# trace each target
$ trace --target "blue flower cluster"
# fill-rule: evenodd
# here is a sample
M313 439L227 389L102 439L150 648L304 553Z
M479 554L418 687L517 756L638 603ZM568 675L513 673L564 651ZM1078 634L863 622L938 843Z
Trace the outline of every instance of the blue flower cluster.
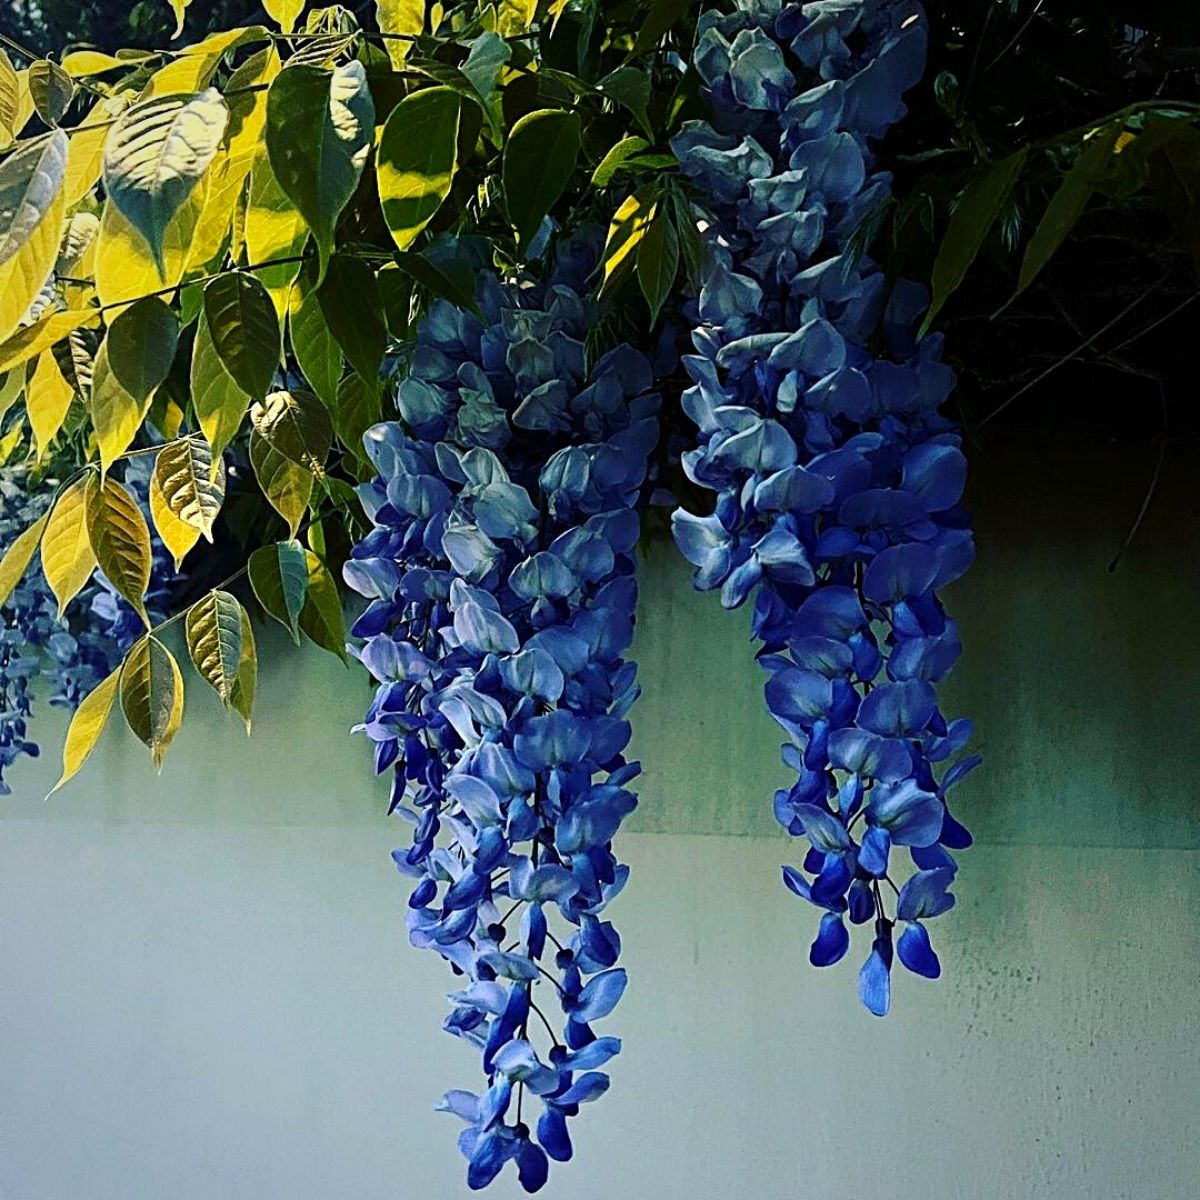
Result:
M937 594L970 566L974 551L968 516L960 504L967 469L956 427L938 412L955 379L939 358L941 338L913 336L928 299L923 287L901 280L892 287L876 264L854 250L853 235L890 188L890 176L875 166L871 144L905 113L901 97L922 73L926 41L924 15L914 0L820 0L810 3L747 0L731 13L702 15L694 63L709 92L714 121L686 124L672 145L708 215L710 258L697 304L684 409L699 429L698 445L682 457L687 477L718 495L712 515L673 514L673 534L701 589L718 589L730 609L754 595L752 628L761 645L768 708L791 738L782 752L797 781L775 797L776 817L792 835L808 838L803 870L784 868L785 883L823 914L810 957L819 967L840 961L850 945L846 924L873 924L872 948L859 976L859 995L870 1012L883 1016L889 1006L894 927L904 922L895 950L907 969L931 978L941 971L923 922L951 908L956 850L969 845L970 835L948 812L944 793L979 761L964 758L938 778L934 769L964 747L971 722L945 720L933 690L962 653L958 635ZM917 872L899 886L892 848L907 848ZM896 892L891 916L885 902L887 886Z
M462 979L444 1028L478 1048L488 1084L482 1094L451 1090L440 1105L468 1123L459 1140L472 1190L485 1187L511 1159L527 1192L544 1186L551 1160L571 1158L568 1119L609 1087L602 1066L621 1049L619 1039L592 1030L615 1007L626 985L618 935L604 911L626 882L628 869L613 856L611 840L637 800L628 786L641 769L622 756L631 733L625 715L637 695L634 664L624 659L633 634L638 499L658 429L650 363L637 351L621 345L587 369L583 341L597 313L577 284L595 266L595 240L585 235L564 241L548 278L503 283L485 273L478 284L479 317L438 301L421 324L396 393L401 422L377 425L364 439L379 476L359 491L373 528L344 567L346 582L372 601L354 627L362 660L379 684L365 723L378 771L394 770L393 809L414 824L412 846L393 855L400 871L415 878L407 921L413 945L438 952Z
M4 774L21 756L36 757L40 747L28 737L35 692L49 688L49 704L74 710L86 695L119 664L124 654L144 630L140 618L99 570L58 620L57 604L36 560L0 610L0 796L12 793ZM54 489L46 487L28 488L27 469L19 467L0 471L0 553L44 512ZM177 579L170 556L156 535L153 541L152 589L146 601L153 622L164 619L170 604L170 589ZM143 506L147 506L149 472L140 459L129 462L126 480Z

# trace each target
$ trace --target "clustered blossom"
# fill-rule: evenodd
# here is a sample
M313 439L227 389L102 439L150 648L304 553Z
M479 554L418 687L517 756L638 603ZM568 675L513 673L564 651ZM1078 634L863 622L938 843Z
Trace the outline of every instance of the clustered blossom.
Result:
M584 340L596 311L573 284L595 266L594 242L566 238L548 279L502 283L489 273L478 284L479 317L438 301L421 324L396 395L401 420L371 428L365 444L380 475L359 491L373 528L344 567L346 582L372 601L355 625L362 660L380 684L362 728L374 743L376 769L394 771L393 809L414 824L412 846L393 855L400 870L415 879L407 918L412 944L437 951L461 978L444 1028L479 1049L488 1086L481 1093L450 1091L440 1106L467 1122L459 1140L471 1189L485 1187L511 1159L527 1192L544 1186L550 1161L572 1157L567 1120L609 1087L601 1067L621 1049L617 1037L596 1035L592 1025L609 1014L625 989L618 933L603 914L629 874L613 855L611 839L637 800L628 787L641 768L622 757L631 732L625 715L637 695L634 664L623 659L632 638L635 600L634 555L639 526L635 508L658 431L650 362L627 345L616 348L586 370Z
M810 958L818 967L840 961L850 944L845 922L873 925L874 939L858 980L861 1000L877 1016L889 1009L894 924L905 923L895 949L906 968L932 978L941 971L923 922L951 908L956 850L971 839L946 808L945 792L978 761L963 759L938 778L934 769L964 747L971 722L945 720L933 687L952 669L962 649L937 593L969 568L974 551L968 516L960 506L966 467L955 425L938 412L955 379L939 358L941 338L913 336L928 297L920 286L900 279L893 288L877 265L853 249L853 234L889 192L890 176L875 166L871 144L905 113L901 95L921 76L927 42L923 12L913 0L819 0L815 4L748 0L732 12L702 15L694 64L711 96L712 123L688 122L672 145L709 218L710 259L697 305L684 409L698 427L698 445L682 459L687 477L718 495L712 515L673 514L674 535L701 589L717 589L730 609L751 597L769 710L790 736L782 755L798 779L775 797L775 815L791 834L808 838L803 870L784 868L786 885L823 913ZM906 847L917 870L900 887L892 848ZM897 893L890 917L885 886Z
M23 755L36 758L40 747L28 737L35 692L49 688L48 704L74 710L93 688L113 670L143 630L141 619L99 570L58 619L55 599L36 560L0 610L0 796L12 793L3 773ZM28 488L28 470L21 466L0 471L0 553L44 512L54 491L50 487ZM170 605L170 588L177 579L168 552L155 535L151 591L146 601L153 622L163 620ZM138 459L128 465L126 480L145 509L148 495L148 471Z

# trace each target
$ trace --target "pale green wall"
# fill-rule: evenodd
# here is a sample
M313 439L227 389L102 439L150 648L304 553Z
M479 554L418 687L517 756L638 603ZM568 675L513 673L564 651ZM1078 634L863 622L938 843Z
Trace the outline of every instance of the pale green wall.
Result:
M974 451L981 562L947 599L961 620L968 656L950 692L955 710L976 716L988 764L961 791L961 809L981 843L963 857L958 908L936 924L946 976L935 984L902 975L889 1020L868 1018L853 1001L855 961L818 973L805 963L814 914L778 885L778 868L794 851L770 818L770 791L783 777L744 623L693 592L668 546L647 562L638 649L646 693L635 714L643 800L622 848L635 873L613 914L623 931L632 987L609 1025L627 1041L609 1094L575 1123L577 1161L557 1170L547 1195L565 1200L725 1200L857 1195L907 1200L1190 1200L1200 1192L1200 959L1197 759L1197 510L1192 463L1172 458L1141 537L1115 576L1104 569L1141 502L1154 454L1070 439L1036 458L993 444ZM289 656L277 639L270 649L255 737L249 741L194 687L184 731L157 781L137 749L111 735L75 788L43 802L53 763L36 764L5 804L0 837L0 1192L4 1200L447 1200L466 1195L452 1119L429 1111L442 1089L476 1084L475 1055L437 1030L450 977L435 957L408 949L401 924L406 889L386 858L402 828L388 822L361 743L338 734L360 714L367 688L327 658Z

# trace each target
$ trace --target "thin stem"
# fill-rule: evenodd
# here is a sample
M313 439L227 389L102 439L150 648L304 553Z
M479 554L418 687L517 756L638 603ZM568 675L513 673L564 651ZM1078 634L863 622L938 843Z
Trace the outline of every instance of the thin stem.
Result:
M1075 348L1057 360L1017 390L982 419L975 428L980 429L1005 410L1017 400L1041 383L1065 364L1075 359L1109 331L1120 323L1143 302L1161 287L1172 272L1168 271L1141 293L1129 304L1098 330L1078 344Z
M118 307L123 308L145 299L166 295L188 286L205 284L234 270L250 272L266 269L273 266L304 262L304 255L294 255L270 259L242 267L231 267L186 281L181 281L141 295L99 306L95 311L101 313Z

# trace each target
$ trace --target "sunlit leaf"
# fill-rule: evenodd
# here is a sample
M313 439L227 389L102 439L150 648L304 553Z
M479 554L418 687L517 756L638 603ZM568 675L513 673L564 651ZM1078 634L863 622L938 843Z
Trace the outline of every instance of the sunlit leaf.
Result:
M151 517L161 540L173 558L177 570L183 560L200 539L200 530L185 522L172 511L163 493L156 472L151 478L148 495Z
M91 577L97 565L97 559L90 542L87 518L87 479L81 478L64 491L53 506L41 543L41 564L46 580L58 602L58 615L60 620L67 606Z
M657 202L649 189L643 188L634 193L619 206L610 223L602 259L603 271L602 294L614 287L636 261L636 251L657 211Z
M131 730L151 751L154 764L159 766L182 721L184 696L183 678L174 656L156 637L146 635L136 643L130 651L121 670L119 685L122 711Z
M250 415L255 434L280 454L318 478L324 475L324 464L332 442L332 430L328 412L313 394L302 391L276 391L251 407Z
M459 72L469 83L486 117L494 139L499 144L503 135L503 112L499 84L500 74L512 56L512 49L505 40L492 31L486 31L471 41L468 56L459 67Z
M72 207L85 197L100 178L102 168L104 147L111 125L129 106L129 100L125 95L99 98L79 123L72 128L63 188L67 207Z
M53 313L30 325L19 330L0 345L0 374L31 360L64 338L75 328L99 320L94 312L73 311Z
M425 0L376 0L375 4L377 24L381 33L397 35L419 35L423 32L425 16ZM411 42L401 37L390 37L385 40L385 46L393 66L397 71L403 67Z
M104 150L103 177L107 197L148 243L161 277L166 278L165 243L167 229L215 157L224 136L230 111L215 87L193 96L162 95L136 104L120 116L110 132Z
M89 540L101 570L117 590L139 614L146 625L150 624L143 600L149 585L152 560L150 537L146 521L131 491L110 476L102 480L98 473L93 472L88 476L86 496L86 515Z
M591 179L593 186L605 187L620 169L625 161L648 147L650 143L638 136L630 136L621 140L610 149L594 170Z
M241 662L242 648L241 605L235 597L223 590L212 590L189 607L185 620L185 633L189 653L198 672L217 692L224 703L230 702Z
M0 162L0 343L7 339L23 319L48 278L56 260L64 211L63 183L68 145L67 135L57 130L20 148Z
M354 61L334 68L332 74L308 65L282 70L270 86L267 107L266 142L272 168L279 185L300 212L317 241L322 274L334 247L334 233L337 219L352 196L370 152L374 127L374 110L362 62Z
M0 48L0 144L14 135L20 106L20 83L18 75L7 54Z
M247 252L251 264L270 262L277 264L254 272L271 297L278 316L282 319L287 310L290 290L301 269L300 257L310 234L304 219L280 186L266 157L262 156L255 161L251 174L244 229ZM295 261L276 262L282 259Z
M300 628L315 644L346 661L346 636L342 610L336 584L321 559L310 550L305 552L308 574L308 586L306 599L300 615Z
M253 590L265 612L287 628L295 642L299 645L299 617L304 606L308 587L308 564L304 548L296 540L288 540L261 547L252 553L248 562L248 575Z
M265 0L263 5L269 17L276 22L284 33L291 33L295 27L295 23L304 10L306 0Z
M49 517L48 512L40 518L15 538L5 551L0 561L0 606L6 602L23 576L38 548Z
M168 443L156 456L153 477L167 506L174 516L195 529L211 542L214 523L220 512L225 493L225 465L218 459L215 472L211 448L201 436L194 435Z
M78 50L66 54L61 61L61 67L72 78L90 78L118 69L130 70L138 65L138 57L119 57L94 50Z
M200 42L185 46L176 52L169 62L154 73L142 93L142 100L157 97L179 97L201 92L207 88L224 56L238 47L269 39L269 33L263 26L250 26L213 33Z
M383 128L377 151L377 184L385 220L394 241L400 250L407 250L438 210L450 191L457 160L457 147L462 99L448 86L421 89L404 98L393 110Z
M74 393L72 385L63 375L52 352L46 351L40 357L27 385L26 411L34 436L39 455L44 454L61 428L70 406Z
M577 114L557 109L545 109L524 115L512 128L504 152L502 170L503 185L509 218L516 230L519 244L525 247L540 227L543 219L564 191L573 174L580 150L580 120Z
M176 27L171 37L178 38L183 31L184 25L185 13L192 0L167 0L175 15L176 21Z
M24 367L17 367L0 376L0 421L23 395L26 382L26 371Z
M73 716L63 746L62 773L50 792L56 792L80 770L94 749L107 722L113 706L123 668L119 667L94 687L82 701Z
M140 300L121 312L113 321L96 357L90 406L102 467L104 471L130 446L144 418L154 391L166 378L174 358L179 332L175 315L161 300L152 297Z

